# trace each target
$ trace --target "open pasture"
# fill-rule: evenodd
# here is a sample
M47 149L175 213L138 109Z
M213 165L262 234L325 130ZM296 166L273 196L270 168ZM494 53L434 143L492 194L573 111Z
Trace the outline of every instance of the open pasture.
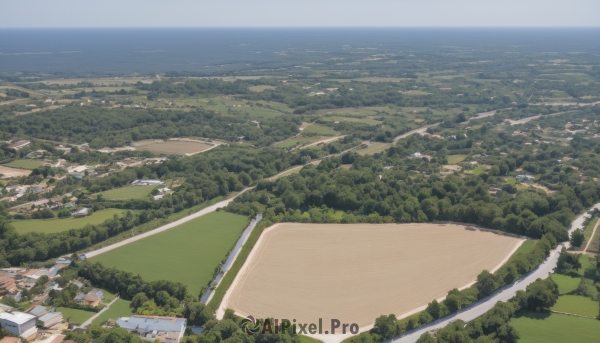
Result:
M11 162L4 165L4 166L16 168L27 169L32 170L44 164L44 162L39 160L19 159L21 160L15 160Z
M5 165L0 165L0 172L1 178L21 177L30 175L32 171L31 170L16 168L9 167Z
M133 142L133 146L138 150L147 150L155 153L181 155L191 155L202 152L211 148L211 145L196 141L172 140L167 141L157 140L146 140L142 141Z
M361 155L371 155L376 153L380 153L391 146L391 144L389 143L373 142L375 143L372 143L367 147L363 149L356 150L357 153Z
M382 313L401 315L427 304L430 300L445 296L450 289L463 287L475 281L477 275L484 269L493 270L501 265L521 243L520 239L458 225L444 224L314 224L280 223L265 230L224 298L221 308L232 308L241 316L253 315L257 317L293 318L304 324L322 318L325 323L334 317L346 323L356 323L361 327L369 326Z
M138 274L148 281L161 280L179 281L186 285L193 295L197 295L202 287L206 286L212 278L215 269L233 247L248 222L246 217L221 211L208 214L161 233L142 239L92 258L93 261L98 261L107 266L114 266L120 269Z
M127 211L118 209L108 209L96 212L91 215L85 217L79 218L49 219L35 219L17 220L10 223L16 230L20 234L31 232L42 233L55 233L69 230L82 228L88 224L96 225L102 223L108 219L112 218L115 214L119 216L123 215Z
M529 312L514 318L509 322L517 331L520 337L519 342L524 343L572 342L585 343L593 343L598 342L598 332L600 332L600 321L595 319L576 317L567 315L544 313Z
M587 297L582 296L578 295L564 295L559 297L557 302L551 309L555 311L574 314L594 318L598 315L599 307L598 301L595 301Z

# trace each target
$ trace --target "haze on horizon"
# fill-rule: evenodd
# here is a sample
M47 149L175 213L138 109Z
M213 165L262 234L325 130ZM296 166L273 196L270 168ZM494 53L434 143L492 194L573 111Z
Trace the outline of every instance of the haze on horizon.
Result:
M72 28L173 27L596 27L600 26L600 1L596 0L402 0L307 0L301 1L279 0L173 0L169 1L147 0L115 0L93 1L67 0L0 0L0 28Z

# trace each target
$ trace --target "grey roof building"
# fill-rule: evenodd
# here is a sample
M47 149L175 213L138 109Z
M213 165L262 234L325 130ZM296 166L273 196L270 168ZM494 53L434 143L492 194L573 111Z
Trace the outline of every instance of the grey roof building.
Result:
M130 317L122 317L115 322L121 327L138 334L143 338L153 340L157 338L166 343L178 343L185 331L187 324L187 320L184 318L135 315Z

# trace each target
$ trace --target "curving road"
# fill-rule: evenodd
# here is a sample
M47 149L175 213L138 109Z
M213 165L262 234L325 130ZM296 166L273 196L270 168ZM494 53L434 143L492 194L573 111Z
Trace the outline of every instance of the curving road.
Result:
M466 322L471 321L482 315L491 309L497 302L502 301L506 302L515 295L518 290L523 290L530 284L539 278L546 278L548 274L552 273L557 264L558 257L563 246L567 248L571 245L567 242L557 246L542 264L528 274L518 280L513 285L508 285L486 298L476 302L456 313L428 324L384 342L385 343L409 343L416 342L421 335L426 332L442 328L454 321L459 319ZM589 216L586 212L575 219L572 224L569 232L582 228L585 220ZM589 209L591 210L595 208L600 209L600 202Z

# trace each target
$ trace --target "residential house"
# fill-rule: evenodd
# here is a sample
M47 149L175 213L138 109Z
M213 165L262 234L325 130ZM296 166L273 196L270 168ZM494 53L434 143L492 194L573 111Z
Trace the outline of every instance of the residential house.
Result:
M164 194L159 194L161 195L157 195L153 196L153 199L157 201L158 200L160 200L164 198Z
M69 257L62 256L64 257L59 257L56 262L56 264L69 265L72 261L73 260Z
M17 287L14 278L6 275L2 276L0 276L0 295L5 295L12 292L16 291Z
M48 313L48 310L46 306L38 305L36 306L27 312L32 315L33 315L37 318L38 318Z
M77 289L81 289L84 285L83 283L77 280L73 281L72 280L72 284L76 285L79 288Z
M39 186L32 186L28 188L29 191L35 193L39 193L43 191L44 189L43 187Z
M61 322L63 319L62 313L60 312L49 312L38 318L38 319L41 323L42 327L47 328L49 328L56 324Z
M16 276L19 272L25 271L28 269L26 268L14 267L10 267L8 268L4 268L0 269L0 272L2 272L9 276L13 276L12 277Z
M77 294L74 300L80 304L94 306L94 307L98 306L100 302L103 298L103 292L98 289L94 289L85 294L81 293Z
M149 316L133 315L134 316L120 318L115 322L122 328L124 328L139 335L144 339L149 340L154 340L159 339L161 343L178 343L183 336L187 325L187 320L184 318L169 317Z
M0 340L0 343L20 343L20 339L16 337L14 337L6 336Z
M25 313L21 312L5 312L0 314L0 323L3 328L13 334L18 335L26 339L30 339L34 338L37 334L36 321L36 317L30 314Z

